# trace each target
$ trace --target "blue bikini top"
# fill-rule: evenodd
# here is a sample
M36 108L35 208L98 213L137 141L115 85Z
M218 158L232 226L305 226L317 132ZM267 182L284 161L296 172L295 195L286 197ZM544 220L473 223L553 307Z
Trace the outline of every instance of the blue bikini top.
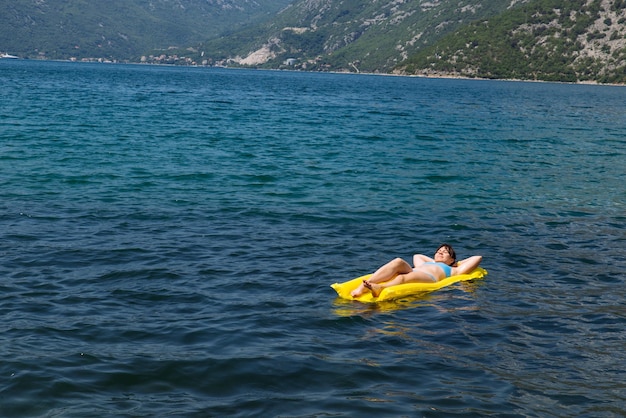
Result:
M441 262L426 262L423 264L430 264L439 266L443 271L446 277L450 277L452 272L451 270L452 270L451 266Z

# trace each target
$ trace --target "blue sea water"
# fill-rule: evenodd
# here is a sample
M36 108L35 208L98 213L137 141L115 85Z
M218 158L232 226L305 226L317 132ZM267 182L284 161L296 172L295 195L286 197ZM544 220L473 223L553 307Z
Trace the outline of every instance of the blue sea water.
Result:
M194 68L16 61L0 61L0 187L0 416L106 416L245 416L595 417L626 416L626 186L626 91L624 87ZM442 241L451 243L461 258L480 253L489 276L432 293L372 305L338 299L329 285L371 272L390 258L432 253Z

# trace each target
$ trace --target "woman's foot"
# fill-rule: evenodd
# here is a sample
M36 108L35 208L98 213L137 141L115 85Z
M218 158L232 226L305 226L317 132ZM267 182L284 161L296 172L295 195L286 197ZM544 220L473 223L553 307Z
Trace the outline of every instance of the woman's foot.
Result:
M353 298L357 298L365 293L366 289L364 285L362 283L357 289L353 290L350 294Z
M383 287L377 284L365 280L364 279L363 284L367 289L369 289L374 297L378 297L382 291Z

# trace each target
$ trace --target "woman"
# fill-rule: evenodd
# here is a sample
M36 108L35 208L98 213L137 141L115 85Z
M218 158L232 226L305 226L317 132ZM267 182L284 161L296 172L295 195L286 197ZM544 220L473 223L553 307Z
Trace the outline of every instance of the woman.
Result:
M475 269L481 262L483 256L473 256L456 263L456 255L452 247L448 244L442 244L437 250L433 258L420 254L414 254L413 259L414 268L402 258L397 258L379 268L369 279L364 281L358 288L351 292L351 296L355 298L369 291L377 298L383 289L392 286L405 283L419 282L423 283L436 282L448 277L468 273Z

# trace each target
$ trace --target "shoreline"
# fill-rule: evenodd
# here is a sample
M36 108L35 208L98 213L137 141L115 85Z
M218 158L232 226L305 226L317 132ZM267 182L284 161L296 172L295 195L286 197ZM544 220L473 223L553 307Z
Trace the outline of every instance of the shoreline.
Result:
M357 75L398 77L434 79L465 80L488 81L524 82L533 83L548 83L578 85L623 87L626 87L626 83L603 83L593 80L575 81L577 82L531 79L518 79L496 78L474 77L451 74L409 74L393 72L386 73L380 72L357 72L346 70L316 71L282 68L263 68L251 66L234 66L212 65L187 65L163 63L151 63L141 62L91 59L87 60L57 59L26 58L16 57L9 59L0 59L0 61L30 61L53 62L59 62L75 64L99 64L112 65L116 64L129 65L173 67L204 68L212 68L242 70L275 71L281 71L307 73L323 73L334 74Z

